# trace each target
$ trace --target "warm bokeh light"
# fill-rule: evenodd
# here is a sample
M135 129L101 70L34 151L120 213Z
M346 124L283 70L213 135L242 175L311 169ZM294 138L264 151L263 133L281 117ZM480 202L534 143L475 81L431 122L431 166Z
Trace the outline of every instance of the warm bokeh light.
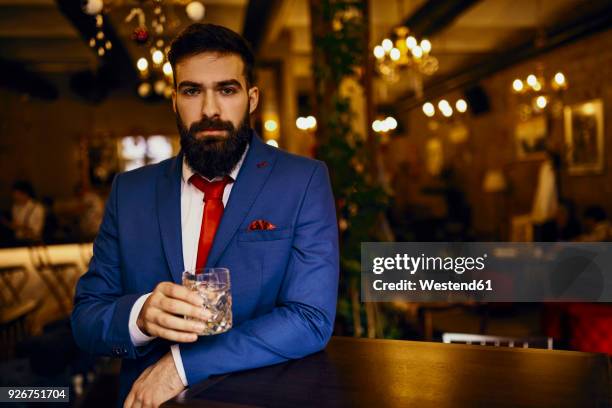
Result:
M519 92L520 92L524 89L524 85L522 80L518 79L515 79L513 82L512 86L514 91Z
M398 124L396 119L392 117L387 117L384 121L385 125L389 130L393 130L396 129Z
M537 107L540 109L542 109L546 108L548 102L546 97L541 95L537 97L535 102Z
M315 117L311 115L307 117L298 117L296 121L296 127L301 130L312 130L316 128L317 122Z
M185 10L187 15L193 21L197 21L195 22L202 20L203 17L204 19L205 11L205 7L201 2L197 1L192 1L187 5Z
M277 141L272 139L271 139L266 142L266 143L271 146L278 148L279 146Z
M170 63L169 62L165 62L167 63L164 63L163 68L162 68L165 75L170 76L172 75L172 68Z
M382 121L378 120L375 120L372 124L372 129L376 132L382 132L383 126L383 125Z
M390 57L393 61L397 61L400 59L401 53L400 55L400 50L396 48L392 48L390 52Z
M461 99L459 99L458 101L457 99L455 106L458 112L462 113L466 112L467 108L467 103L465 100Z
M164 57L163 52L159 50L155 50L152 54L152 59L154 63L158 65L162 63L164 59Z
M139 96L143 97L143 98L148 96L152 93L151 92L152 89L150 84L146 82L142 83L141 83L138 88L138 92Z
M306 121L307 129L314 129L316 126L317 122L315 117L310 115L311 116L306 117Z
M138 70L142 72L147 70L148 66L148 62L146 58L139 58L137 62L137 66Z
M373 51L374 55L377 59L381 59L384 57L385 53L385 51L383 47L379 45L377 45L374 49Z
M413 47L411 51L412 51L413 56L416 58L421 58L423 55L423 50L420 46L416 45L418 46Z
M410 49L415 48L413 47L417 46L417 41L415 37L411 36L410 36L406 38L406 46Z
M306 130L307 126L306 125L306 118L302 117L298 117L296 120L296 127L301 130Z
M430 41L426 39L423 39L420 44L420 46L422 49L424 53L429 53L431 50L432 46Z
M433 117L435 113L435 108L433 104L429 102L427 102L423 105L422 109L425 115L429 117Z
M382 42L382 48L383 48L385 52L389 52L393 47L393 44L391 40L386 38Z
M165 81L160 79L155 82L153 86L154 91L159 95L162 95L164 92L167 86Z
M271 119L267 120L266 120L264 124L264 129L265 127L266 131L273 132L277 130L278 128L278 124L275 120Z
M444 99L443 99L439 101L438 105L438 109L441 111L447 108L450 108L450 105L448 101Z
M526 81L529 86L534 87L537 83L538 82L536 76L532 74L530 74L527 78L527 80Z
M565 89L567 88L567 84L565 76L562 72L557 72L554 77L552 83L552 87L555 89Z

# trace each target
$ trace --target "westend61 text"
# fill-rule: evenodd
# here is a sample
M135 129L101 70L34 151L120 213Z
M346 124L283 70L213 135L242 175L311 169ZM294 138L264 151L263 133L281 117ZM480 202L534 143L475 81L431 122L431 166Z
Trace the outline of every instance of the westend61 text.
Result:
M493 291L491 280L474 280L467 282L454 282L450 281L446 282L437 282L433 280L418 280L418 288L416 282L407 280L402 280L395 282L385 282L381 280L375 280L373 283L374 290L379 291L415 291L415 290L430 291Z

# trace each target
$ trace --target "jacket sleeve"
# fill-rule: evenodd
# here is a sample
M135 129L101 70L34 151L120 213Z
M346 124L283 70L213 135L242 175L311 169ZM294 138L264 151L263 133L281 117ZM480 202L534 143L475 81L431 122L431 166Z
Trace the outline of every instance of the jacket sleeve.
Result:
M141 294L124 294L120 268L120 253L118 235L117 205L119 185L121 177L117 176L114 180L109 198L106 204L104 217L94 244L93 256L90 263L88 271L80 278L77 284L73 310L71 318L73 334L78 345L84 350L90 353L100 355L111 355L116 357L135 358L144 354L151 349L153 341L146 346L136 347L132 344L128 325L130 312L132 307Z
M332 334L336 308L339 269L338 234L334 201L326 166L318 162L313 171L298 214L292 248L276 307L269 313L248 321L220 335L200 338L197 342L178 345L188 382L192 385L212 375L259 367L303 357L324 348Z

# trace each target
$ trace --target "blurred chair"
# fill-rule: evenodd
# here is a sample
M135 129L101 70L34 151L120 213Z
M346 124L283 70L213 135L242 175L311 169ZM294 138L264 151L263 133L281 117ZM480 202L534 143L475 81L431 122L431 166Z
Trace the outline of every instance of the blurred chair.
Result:
M551 350L553 349L553 339L549 337L520 338L474 334L460 333L443 333L442 338L443 342L448 344L452 343L457 344L481 345L488 346L505 347L540 348Z
M27 282L28 278L28 274L24 265L11 265L0 267L0 280L4 283L0 287L0 308L15 305L21 302L21 293Z
M30 325L29 319L38 309L40 305L40 301L36 300L30 300L19 304L0 309L0 361L6 361L14 355L16 345L30 336Z
M35 269L52 294L61 309L65 314L69 314L71 310L74 289L80 270L79 265L75 262L52 262L47 245L36 245L29 247L29 252L32 263ZM65 304L68 300L68 305Z

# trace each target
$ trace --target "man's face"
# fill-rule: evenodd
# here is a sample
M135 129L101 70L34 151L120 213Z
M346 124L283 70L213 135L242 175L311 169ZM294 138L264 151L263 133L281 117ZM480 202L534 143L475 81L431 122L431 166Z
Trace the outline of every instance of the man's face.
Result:
M193 125L202 120L229 122L235 129L239 128L244 118L245 112L252 113L257 107L259 92L257 86L248 89L244 69L244 64L240 56L233 54L224 55L216 53L206 52L182 59L176 65L176 78L177 86L173 98L174 110L188 129ZM197 139L221 140L226 138L230 135L227 129L218 129L222 126L210 126L197 132Z
M242 155L250 137L249 128L249 116L257 106L259 92L256 87L247 88L243 60L236 54L223 55L216 53L201 53L181 60L176 65L175 75L177 86L173 98L173 105L177 118L177 123L181 138L181 145L188 163L198 173L208 178L223 176L231 171Z

